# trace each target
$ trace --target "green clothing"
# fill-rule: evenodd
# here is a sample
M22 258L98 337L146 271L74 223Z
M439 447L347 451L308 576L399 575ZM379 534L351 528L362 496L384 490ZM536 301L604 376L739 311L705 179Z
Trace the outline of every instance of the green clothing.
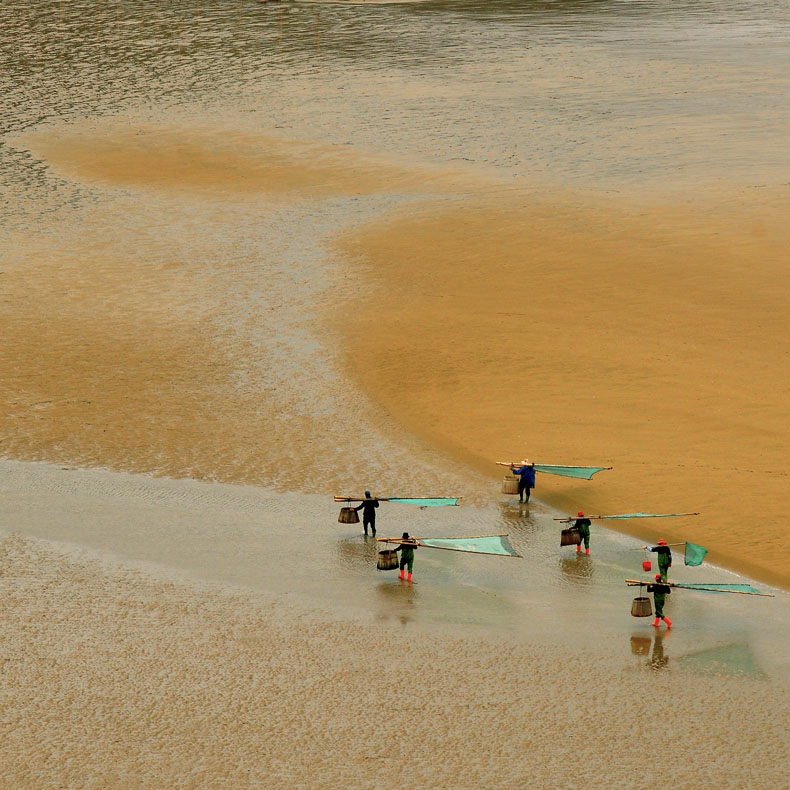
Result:
M574 527L578 530L584 544L585 549L589 549L590 545L590 534L591 520L584 518L580 518L575 521Z
M414 560L414 554L415 546L411 545L402 545L398 548L394 550L401 551L401 559L406 561L413 562Z
M659 545L648 550L657 553L658 568L663 580L666 581L668 574L668 570L672 563L672 557L670 547L663 545Z
M664 612L663 608L665 604L667 595L671 593L671 588L665 585L659 583L647 585L647 591L653 593L655 612L657 618L664 619Z
M408 572L412 573L414 561L414 552L417 547L417 544L402 544L395 549L395 551L401 551L400 566L401 571L408 565Z

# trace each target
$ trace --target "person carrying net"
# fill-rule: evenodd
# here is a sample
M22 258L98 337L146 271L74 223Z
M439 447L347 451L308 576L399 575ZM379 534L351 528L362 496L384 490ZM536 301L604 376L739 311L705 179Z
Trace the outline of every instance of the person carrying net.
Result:
M662 538L658 541L658 545L653 547L643 546L642 549L657 553L657 559L661 578L664 582L668 580L668 571L672 564L672 554L670 549L667 544L666 540Z
M408 575L407 580L411 583L414 560L414 552L418 546L416 540L410 537L408 532L403 532L402 539L406 541L393 550L401 552L400 561L400 572L399 579L405 579L404 574L407 567L408 569Z
M520 467L512 466L511 469L512 474L519 477L518 486L519 502L529 503L531 491L535 486L535 471L534 464L528 459L524 459Z
M590 534L591 521L587 518L585 516L583 511L578 511L577 518L574 524L574 528L578 530L585 548L586 555L590 554ZM581 543L576 546L576 553L581 552Z
M356 511L363 510L363 525L365 537L368 535L368 527L370 527L373 537L376 537L376 510L379 506L379 499L372 498L370 490L365 490L365 500L357 507L353 509Z
M655 619L652 625L656 627L660 627L660 621L663 621L668 629L672 627L672 622L664 614L664 607L666 600L666 596L671 593L671 588L667 585L662 583L663 579L661 574L655 576L655 583L647 585L647 592L653 594L655 613Z

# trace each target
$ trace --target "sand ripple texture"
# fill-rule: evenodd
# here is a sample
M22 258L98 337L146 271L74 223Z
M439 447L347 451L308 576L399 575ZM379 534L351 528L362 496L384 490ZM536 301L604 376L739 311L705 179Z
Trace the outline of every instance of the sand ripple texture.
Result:
M224 155L215 148L217 137L195 129L174 134L158 126L131 133L121 124L108 125L106 156L95 158L95 134L71 130L70 143L57 143L66 167L84 168L102 206L75 208L67 221L9 234L0 282L3 305L0 319L7 341L0 396L7 406L0 421L0 446L4 455L204 479L257 483L299 490L355 485L353 490L410 484L446 491L454 477L436 472L438 455L409 436L345 380L316 313L331 309L330 286L351 294L357 287L324 250L324 237L339 225L366 220L398 197L376 195L383 174L372 175L366 188L363 162L312 146L309 166L293 144L263 156L267 138L242 134ZM328 191L324 196L304 196L304 182ZM251 192L242 200L237 189L242 170ZM289 171L287 188L275 189L284 168ZM132 193L112 184L136 179ZM228 176L226 155L238 163Z
M0 663L4 785L19 788L149 788L168 787L375 788L395 784L404 788L653 787L657 782L679 788L783 786L788 766L783 729L765 724L788 720L787 696L771 683L698 676L692 686L642 667L611 674L583 652L568 654L500 639L486 640L327 621L310 610L285 610L277 600L218 587L175 583L43 542L9 535L2 540Z

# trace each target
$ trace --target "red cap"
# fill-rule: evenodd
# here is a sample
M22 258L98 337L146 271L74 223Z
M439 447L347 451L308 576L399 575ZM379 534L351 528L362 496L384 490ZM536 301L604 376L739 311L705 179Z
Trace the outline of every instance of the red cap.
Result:
M578 511L577 517L583 517L584 515L583 511Z
M666 540L662 538L658 540L658 544L661 545L667 545L667 544Z
M661 581L662 580L662 576L659 574L658 573L655 577L656 582L657 581Z

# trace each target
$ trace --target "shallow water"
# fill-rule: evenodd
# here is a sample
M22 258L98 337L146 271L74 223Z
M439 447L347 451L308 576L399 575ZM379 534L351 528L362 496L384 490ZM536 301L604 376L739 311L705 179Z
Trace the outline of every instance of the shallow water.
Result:
M624 578L652 578L639 568L643 555L636 540L594 525L591 556L575 556L570 547L559 548L560 526L541 505L520 506L492 490L492 504L484 507L423 508L381 503L377 536L397 536L405 530L424 537L507 533L522 558L490 557L424 549L417 550L413 585L398 581L396 572L376 571L376 553L383 546L363 536L361 526L337 523L337 507L329 497L277 493L251 487L164 480L92 470L65 470L42 464L0 463L0 486L5 504L0 529L92 548L129 562L178 571L193 579L257 589L334 618L382 624L392 629L439 629L455 635L504 634L558 651L558 656L589 650L614 671L650 667L688 676L699 674L771 679L784 684L789 676L788 629L776 627L787 620L790 597L781 591L773 598L673 590L666 610L674 629L654 631L651 618L631 618L630 603L636 592L624 584ZM734 582L738 577L715 567L686 568L677 555L670 577L675 581Z
M201 393L198 429L181 424L179 411L151 414L163 392L141 399L145 413L80 411L65 437L63 416L46 421L57 393L32 391L29 405L21 398L41 352L35 347L10 365L21 378L6 384L9 404L24 403L2 432L5 454L176 475L252 481L294 490L371 480L378 484L456 490L486 498L485 487L462 472L410 460L425 449L391 426L372 425L380 416L343 378L332 343L305 319L327 310L330 289L358 287L327 251L326 239L415 197L400 193L397 175L390 193L322 195L307 190L285 205L268 193L204 194L164 189L153 179L130 183L128 168L101 182L39 158L26 145L32 131L56 143L77 128L98 146L111 147L121 129L175 158L178 135L219 149L219 166L244 170L239 141L252 151L266 139L338 144L357 155L367 151L386 159L497 174L501 183L651 191L699 189L701 181L756 185L782 181L790 137L786 48L790 40L790 15L784 3L437 2L371 5L67 2L50 4L5 3L0 87L7 109L0 116L0 173L4 194L0 218L9 233L0 252L6 270L18 270L21 293L3 294L10 309L23 305L28 272L54 271L51 305L37 295L53 320L50 351L63 360L74 350L76 328L56 324L68 304L77 316L129 314L119 338L136 329L167 341L168 322L185 313L205 326L230 368L229 386L258 409L253 435L267 434L268 446L236 435L223 447L208 430L212 390ZM176 269L182 277L159 299L162 315L148 325L158 285L153 274ZM321 458L322 471L304 473L314 458ZM155 442L168 431L176 436L160 447ZM170 393L193 383L174 380Z

